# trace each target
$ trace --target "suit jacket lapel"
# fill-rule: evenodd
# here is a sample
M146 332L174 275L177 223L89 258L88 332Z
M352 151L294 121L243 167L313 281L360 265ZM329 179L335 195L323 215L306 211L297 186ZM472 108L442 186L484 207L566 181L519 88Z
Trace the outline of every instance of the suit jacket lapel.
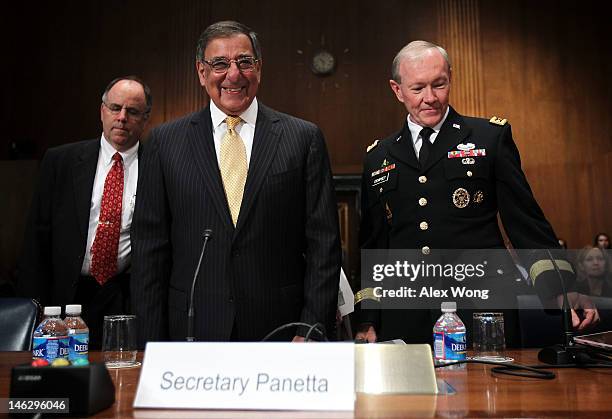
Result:
M218 165L214 143L212 125L209 106L195 115L191 121L187 134L189 142L193 150L196 164L200 170L204 184L212 198L212 202L224 224L229 229L233 229L233 225L226 198Z
M266 177L269 168L276 154L277 146L281 136L281 131L280 124L277 123L279 119L270 109L259 103L259 108L253 142L252 154L250 159L248 173L239 217L234 237L237 235L242 226L243 226L256 199L257 194Z
M403 129L403 130L399 132L395 140L390 145L388 148L390 155L408 165L417 169L421 168L415 154L414 147L411 135L406 122Z
M72 175L75 198L76 215L80 231L85 241L87 240L90 210L93 186L97 167L98 158L100 147L100 139L96 139L84 143L82 148L75 155Z
M427 171L442 158L446 156L449 151L455 148L455 146L469 136L471 130L465 123L462 117L451 107L447 118L442 126L440 131L433 144L425 169Z

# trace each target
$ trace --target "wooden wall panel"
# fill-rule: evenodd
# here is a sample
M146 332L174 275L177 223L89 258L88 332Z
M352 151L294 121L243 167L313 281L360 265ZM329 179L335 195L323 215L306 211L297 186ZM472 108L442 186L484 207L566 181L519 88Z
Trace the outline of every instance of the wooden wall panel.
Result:
M501 0L373 1L357 0L290 2L275 0L256 2L241 0L229 2L119 0L102 2L43 2L32 8L30 4L15 5L2 29L8 57L2 103L3 143L0 159L8 159L13 141L25 156L39 158L47 147L100 135L99 117L100 95L106 83L115 76L134 73L142 75L152 87L155 101L150 127L200 109L207 101L196 76L194 59L197 36L208 24L221 19L237 19L250 25L261 35L264 61L260 100L267 105L317 123L325 133L335 173L359 173L366 146L374 139L389 135L400 127L406 114L388 87L392 57L404 44L415 39L433 40L446 47L454 64L451 103L463 113L487 117L495 114L509 119L533 190L556 229L575 248L587 242L597 229L612 232L610 190L612 141L609 111L612 95L610 40L605 1L590 0L568 4L556 1ZM338 61L336 73L320 79L309 70L312 54L322 46L334 53Z
M476 0L468 0L460 2L449 0L439 0L438 5L438 43L444 47L451 57L452 71L452 103L457 111L466 115L485 117L484 110L485 106L483 80L479 6L480 2Z

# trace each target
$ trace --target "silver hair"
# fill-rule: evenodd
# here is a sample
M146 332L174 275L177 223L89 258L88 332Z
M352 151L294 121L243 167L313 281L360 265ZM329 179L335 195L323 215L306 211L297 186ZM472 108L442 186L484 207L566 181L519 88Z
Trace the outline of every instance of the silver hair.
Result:
M412 60L422 57L427 51L434 49L438 50L445 60L448 66L448 70L451 71L451 64L449 56L445 49L437 45L427 41L417 40L409 43L400 50L395 57L392 64L392 79L401 85L401 76L399 72L400 63L405 59Z

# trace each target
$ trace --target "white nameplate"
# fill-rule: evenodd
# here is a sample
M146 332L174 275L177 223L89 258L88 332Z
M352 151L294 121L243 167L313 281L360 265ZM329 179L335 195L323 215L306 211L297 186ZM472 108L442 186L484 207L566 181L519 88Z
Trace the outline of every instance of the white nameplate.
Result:
M151 342L147 344L133 408L200 409L251 409L274 410L354 410L354 345L350 343L221 343Z

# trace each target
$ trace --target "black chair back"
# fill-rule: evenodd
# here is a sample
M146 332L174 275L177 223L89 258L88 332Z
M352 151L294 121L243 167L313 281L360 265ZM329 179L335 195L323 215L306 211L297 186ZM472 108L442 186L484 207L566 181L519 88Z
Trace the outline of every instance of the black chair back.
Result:
M37 324L39 312L39 304L34 300L26 298L0 298L0 351L26 351L32 349L32 341L33 333Z

